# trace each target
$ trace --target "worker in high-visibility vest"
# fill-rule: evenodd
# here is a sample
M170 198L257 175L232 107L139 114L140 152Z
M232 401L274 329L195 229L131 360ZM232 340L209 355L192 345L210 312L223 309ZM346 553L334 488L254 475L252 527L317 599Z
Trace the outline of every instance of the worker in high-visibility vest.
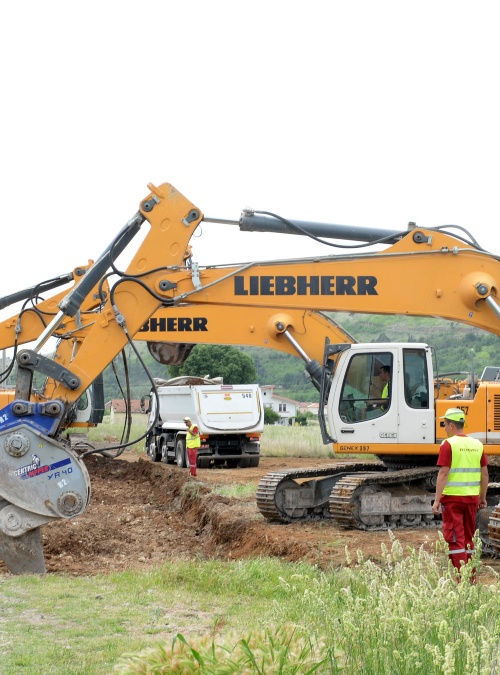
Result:
M380 379L384 385L382 391L381 397L383 401L381 408L384 412L387 410L390 404L390 389L391 371L391 367L387 365L380 366L380 374L379 372Z
M197 475L197 451L201 444L199 429L192 421L189 417L183 418L187 428L186 442L187 454L189 464L190 474L193 477Z
M448 439L442 442L437 464L440 468L438 473L435 498L432 509L435 515L442 513L443 527L443 536L448 545L450 558L454 567L458 570L468 561L474 552L473 537L477 529L476 521L477 511L487 506L486 496L488 484L488 462L482 443L477 439L465 435L463 431L465 422L464 412L458 408L449 408L442 419ZM473 574L472 581L476 581Z
M391 365L381 365L378 375L382 384L381 395L380 399L371 399L369 403L369 409L379 409L384 413L390 408L391 390Z

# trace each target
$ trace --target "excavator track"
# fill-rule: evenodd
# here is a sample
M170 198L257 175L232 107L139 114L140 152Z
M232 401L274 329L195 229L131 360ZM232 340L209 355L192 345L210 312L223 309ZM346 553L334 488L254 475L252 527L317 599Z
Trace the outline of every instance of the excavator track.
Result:
M324 519L332 520L347 529L380 530L402 527L435 527L441 525L441 518L433 515L432 510L438 466L428 466L389 470L383 462L345 462L318 468L302 468L270 472L261 479L256 494L258 509L266 519L286 523ZM489 484L487 497L488 507L478 512L477 522L484 554L500 557L500 468L491 467Z
M438 469L434 467L421 467L394 471L359 473L345 476L336 483L331 492L329 502L330 514L337 523L345 528L371 530L390 529L400 527L432 527L439 523L432 514L432 503L434 499L433 487Z
M347 462L318 468L307 469L302 468L270 472L261 479L257 488L256 496L258 509L266 519L280 521L286 523L315 519L325 519L332 518L329 509L329 499L330 493L335 483L347 474L354 474L360 471L371 471L375 473L379 471L386 471L382 462Z
M498 554L500 554L500 503L494 509L489 519L489 534L491 546L494 551Z
M491 483L491 481L488 486L487 500L488 506L486 510L479 511L478 517L479 527L483 544L483 552L484 552L496 557L500 557L500 482ZM498 480L498 476L493 476Z

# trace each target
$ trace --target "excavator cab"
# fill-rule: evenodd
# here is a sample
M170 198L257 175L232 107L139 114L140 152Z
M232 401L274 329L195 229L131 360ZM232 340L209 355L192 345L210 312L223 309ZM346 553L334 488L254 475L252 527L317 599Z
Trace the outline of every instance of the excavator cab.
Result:
M390 447L402 444L425 444L428 452L429 443L434 443L434 400L429 394L429 384L432 380L432 361L430 348L426 344L408 343L377 343L371 344L355 344L344 350L337 357L335 368L332 372L327 409L328 424L331 440L339 445L338 452L379 454L379 444L384 443L384 453L390 453Z

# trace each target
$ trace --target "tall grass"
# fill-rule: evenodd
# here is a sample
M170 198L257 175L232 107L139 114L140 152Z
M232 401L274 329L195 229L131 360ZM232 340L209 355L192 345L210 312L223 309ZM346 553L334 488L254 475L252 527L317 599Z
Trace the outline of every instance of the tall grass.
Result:
M162 643L135 654L123 655L113 671L122 675L164 673L236 674L255 673L266 675L293 673L338 673L384 675L388 673L438 675L477 675L496 673L500 662L500 615L497 580L490 584L469 584L473 565L479 566L478 558L464 571L462 583L458 583L453 571L448 565L444 542L439 540L434 556L421 549L404 551L399 541L393 537L388 545L383 545L383 562L376 565L357 553L356 563L346 551L346 567L324 572L306 565L288 566L262 561L267 577L255 578L256 561L227 569L228 594L235 580L240 584L242 606L250 607L248 592L260 594L259 583L265 588L276 584L261 611L260 617L255 623L249 610L246 629L242 630L226 620L227 629L188 638L180 634L170 643ZM243 579L253 566L254 574ZM232 582L230 570L238 572Z
M288 456L297 457L334 458L334 454L331 444L323 445L321 434L318 422L314 420L309 422L308 426L297 426L265 425L264 432L261 437L261 456L276 457ZM121 440L123 432L123 421L116 420L112 423L104 423L88 431L87 435L90 441ZM131 442L145 433L147 426L147 416L134 416L130 438ZM130 449L139 453L144 452L145 442L144 439L132 445Z
M319 423L315 422L305 426L297 426L265 425L264 433L261 438L261 456L278 457L286 456L305 457L319 457L330 458L334 456L333 450L331 445L324 445L322 441Z

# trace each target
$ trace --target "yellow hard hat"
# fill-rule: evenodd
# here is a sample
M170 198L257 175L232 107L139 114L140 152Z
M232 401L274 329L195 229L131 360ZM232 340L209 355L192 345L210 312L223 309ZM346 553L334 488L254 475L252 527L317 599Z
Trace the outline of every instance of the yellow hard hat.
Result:
M444 416L440 417L440 419L446 419L450 421L457 422L465 422L465 414L461 409L457 408L449 408L446 412Z

